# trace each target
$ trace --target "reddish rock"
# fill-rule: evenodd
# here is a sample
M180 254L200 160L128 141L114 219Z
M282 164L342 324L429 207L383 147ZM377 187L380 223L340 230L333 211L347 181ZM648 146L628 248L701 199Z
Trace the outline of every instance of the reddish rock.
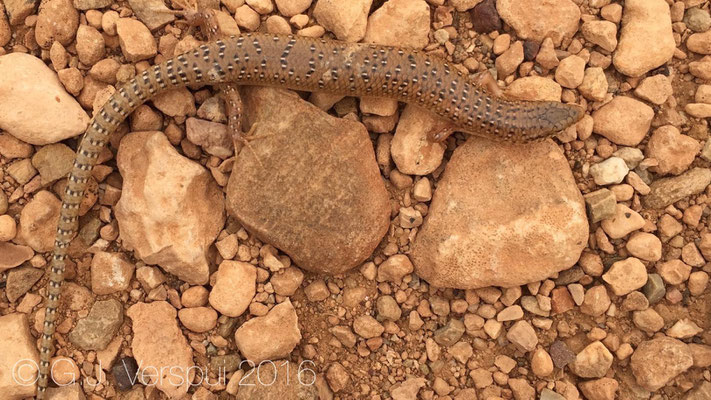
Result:
M390 221L390 201L377 165L370 138L361 124L347 120L333 117L286 91L266 88L254 88L245 92L245 115L250 122L257 122L255 137L265 136L251 142L251 150L243 149L236 161L227 187L228 209L243 225L264 241L287 253L298 266L311 271L336 274L361 264L370 255L387 231Z

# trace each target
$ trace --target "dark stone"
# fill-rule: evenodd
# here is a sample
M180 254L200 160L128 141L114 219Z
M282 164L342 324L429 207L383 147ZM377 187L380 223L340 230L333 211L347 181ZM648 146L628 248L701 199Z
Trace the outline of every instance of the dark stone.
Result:
M78 347L84 350L102 350L106 348L116 333L123 322L123 308L120 302L114 298L108 300L95 302L86 318L79 320L68 336L70 341Z
M666 292L665 286L663 280L659 274L654 273L648 275L648 279L646 284L642 288L644 294L649 302L650 305L655 303L661 299L665 296Z
M315 375L310 371L315 371L315 364L307 359L300 363L287 360L270 360L262 363L254 369L246 372L235 398L239 400L271 400L275 399L286 400L292 400L315 399L319 398Z
M526 40L523 45L524 51L524 60L527 61L533 61L539 52L540 46L538 43L530 40Z
M556 368L563 369L567 365L575 361L576 357L576 354L568 348L568 347L564 342L556 340L551 345L549 351L551 357Z
M238 369L240 365L241 359L238 354L229 354L227 355L219 355L211 357L209 363L209 371L219 376L232 372Z
M556 286L564 286L569 284L578 282L585 274L580 267L577 265L567 270L563 271L559 273L559 277L555 280Z
M8 272L6 292L6 296L10 302L14 302L31 289L34 284L43 276L45 270L31 267L20 267L12 269Z
M111 371L116 383L116 387L121 391L126 391L132 388L134 383L137 381L138 367L136 360L131 357L123 357L113 366Z
M473 26L475 31L479 33L488 33L502 29L502 22L495 5L495 0L484 0L484 1L475 6L471 12Z

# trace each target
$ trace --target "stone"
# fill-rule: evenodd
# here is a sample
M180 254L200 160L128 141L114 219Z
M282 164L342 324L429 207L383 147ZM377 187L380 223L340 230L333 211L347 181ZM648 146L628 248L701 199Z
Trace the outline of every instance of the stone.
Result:
M496 0L483 0L472 9L471 13L471 17L474 28L475 31L481 34L484 33L488 34L493 31L499 31L502 27L502 21L498 13L496 6Z
M585 397L589 400L614 400L619 387L617 380L610 378L604 377L599 379L591 380L579 383L578 386Z
M474 288L490 286L512 287L541 280L573 265L578 259L588 237L588 226L583 202L563 155L551 141L523 146L499 143L471 136L464 144L456 149L435 192L427 217L416 238L410 255L419 276L438 287Z
M55 400L85 400L86 398L83 389L79 383L73 383L65 386L55 387L51 387L47 389L46 394L47 398Z
M207 307L196 307L192 308L183 308L178 311L178 317L181 323L188 329L194 332L200 333L207 332L213 329L217 325L218 314L214 309Z
M711 54L711 33L708 31L701 33L696 33L692 34L687 38L686 43L687 49L695 53L702 54L706 55Z
M279 13L287 17L291 17L298 14L302 13L308 9L312 3L312 0L275 0Z
M135 62L152 58L157 54L157 44L149 29L140 21L130 18L120 18L116 23L117 32L122 52L128 61Z
M703 400L711 398L711 384L707 381L702 381L698 386L689 392L689 393L685 398L685 400Z
M195 101L191 92L185 88L177 88L162 92L154 97L151 100L155 107L163 113L172 117L181 116L191 116L196 114Z
M541 0L534 9L526 0L496 0L496 7L503 20L515 30L519 38L528 39L540 42L549 36L557 47L563 40L571 38L577 31L581 14L579 7L571 0Z
M614 193L608 189L603 189L605 188L584 195L584 199L586 204L590 223L594 223L613 217L616 212L616 198Z
M0 242L0 273L12 268L16 267L28 260L31 259L34 254L32 248L7 242Z
M659 274L664 280L666 282L672 285L677 285L683 283L689 278L692 269L693 268L679 259L675 259L660 263L656 267Z
M616 144L627 146L635 146L641 142L646 135L649 129L654 116L654 112L652 108L641 102L630 97L624 96L617 96L611 101L603 106L592 114L594 120L593 131L605 137Z
M671 327L666 331L667 336L679 339L688 339L693 337L704 331L697 324L687 318L684 318L679 320Z
M302 283L304 276L303 272L299 269L295 267L290 267L285 269L284 269L279 273L272 274L270 281L274 290L278 295L285 296L289 296L293 295Z
M686 170L691 164L698 153L701 149L699 142L691 137L682 134L675 126L667 125L654 130L648 142L645 153L648 158L653 158L658 161L658 165L652 170L661 175L665 175L669 174L678 175Z
M417 49L423 49L429 42L428 36L430 27L430 8L425 0L388 0L368 17L365 34L363 42Z
M708 31L711 27L711 17L707 11L699 8L693 7L687 10L683 20L690 29L695 32L704 32Z
M107 347L123 322L124 318L122 305L118 300L114 299L108 299L110 300L96 301L91 308L87 317L79 320L68 336L69 340L78 347L84 350L102 350Z
M336 362L331 364L326 371L325 376L328 382L331 389L335 392L340 392L344 390L350 381L350 376L347 370L340 364L340 363Z
M7 277L5 292L7 298L11 303L17 300L31 289L34 284L43 276L44 272L43 270L31 267L21 267L12 269L8 272Z
M554 370L553 362L549 354L544 349L539 347L533 353L531 359L531 368L535 375L539 377L544 377L548 376L552 374Z
M29 144L42 145L58 142L83 133L89 123L89 117L76 100L67 93L54 72L47 67L42 60L28 54L17 52L0 56L0 129L6 131L18 139Z
M164 301L155 301L151 303L136 303L128 309L127 314L132 319L133 335L131 343L131 348L137 363L143 371L142 375L149 385L153 385L170 398L178 398L186 394L195 374L195 370L192 355L192 350L180 329L176 319L177 311L168 303ZM169 368L174 379L165 379L161 372Z
M711 117L711 104L699 103L688 103L684 108L687 114L693 117L698 118L706 118Z
M705 168L693 168L684 173L679 176L655 180L650 186L650 193L642 199L643 204L646 208L657 209L663 208L681 199L703 192L711 182L711 169Z
M457 319L450 319L444 326L438 329L434 333L434 339L436 343L442 346L448 347L452 346L460 340L462 336L465 332L465 327L462 321Z
M630 368L638 384L648 391L655 391L663 387L671 380L688 369L693 365L693 358L689 347L684 343L676 339L663 336L648 340L639 344L632 355L630 361Z
M23 22L27 16L33 13L41 1L35 0L7 0L3 2L8 16L8 20L11 25L17 25Z
M167 11L169 11L162 0L129 0L128 2L133 12L144 25L151 31L155 31L158 29L175 20L175 16Z
M368 315L360 315L354 319L353 324L353 328L354 332L364 338L368 339L378 337L384 332L384 328L377 320L372 317Z
M6 170L8 175L19 185L24 185L28 183L37 173L36 169L32 165L30 159L23 159L15 162L9 165Z
M38 371L39 359L39 354L36 348L36 341L30 332L29 323L25 314L19 313L10 313L0 317L0 346L3 350L0 354L0 371L4 371L0 376L0 391L6 399L21 399L34 396L36 388L36 375Z
M605 282L609 285L615 295L622 296L642 287L647 283L647 274L646 267L639 259L632 257L627 258L627 259L615 262L610 268L602 277Z
M495 64L498 75L503 78L512 74L517 70L519 66L524 60L524 56L523 45L521 41L516 41L501 55L496 58Z
M619 203L616 206L615 215L611 218L602 221L601 225L606 234L613 239L617 239L622 238L634 231L642 228L646 223L643 217L638 213L623 204Z
M412 105L407 105L402 113L391 143L391 156L400 172L411 175L426 175L431 173L440 166L444 155L445 146L441 143L431 141L429 135L447 129L447 123L439 116L431 112Z
M426 378L420 377L408 377L404 382L393 385L390 394L393 400L415 400L417 396L420 389L426 386L427 382Z
M330 292L325 282L321 279L317 279L304 288L304 292L308 300L314 302L322 301L326 299L330 296Z
M74 7L71 0L51 0L41 4L35 25L35 39L42 48L48 49L55 40L65 46L69 45L73 41L79 25L79 13Z
M38 171L42 179L42 186L47 185L59 179L66 177L71 170L75 156L75 152L67 146L61 143L57 143L41 147L32 157L32 164Z
M603 378L611 366L614 359L613 356L601 341L596 341L590 344L577 354L576 359L572 366L572 371L578 376L584 378Z
M652 334L661 330L664 326L664 320L653 308L649 308L645 310L637 311L633 312L632 317L635 326L649 334Z
M605 185L621 183L627 175L629 169L624 160L618 157L613 156L599 163L595 164L590 167L590 173L596 184L601 186Z
M232 140L227 131L227 126L223 124L190 117L186 121L186 136L191 142L203 148L204 151L219 158L225 159L233 155L234 151Z
M80 25L76 37L76 48L79 61L83 64L89 66L93 65L104 57L105 47L105 42L103 36L97 29L87 25Z
M253 88L244 93L245 115L249 121L257 121L255 136L262 134L267 136L251 142L252 151L243 151L236 160L227 188L228 209L242 225L262 240L289 255L295 264L304 269L315 272L337 274L359 265L372 254L390 226L390 203L367 131L361 124L331 116L286 91L266 88Z
M688 66L689 68L689 72L694 76L706 80L711 79L711 56L706 56L701 59L702 60L689 62Z
M659 74L644 78L636 88L634 92L637 97L658 105L664 104L669 97L673 94L673 89L669 78L662 74Z
M688 281L688 288L692 296L700 296L705 290L708 284L709 280L709 274L704 271L695 271L690 274Z
M608 91L608 85L607 78L604 73L604 70L600 67L592 67L585 69L584 76L581 84L577 88L580 93L586 98L595 101L602 101L607 97Z
M662 244L659 238L652 234L644 232L637 232L632 235L625 246L626 248L632 256L639 258L645 261L657 261L661 259L662 253Z
M525 352L529 352L534 350L538 342L538 339L534 330L530 323L524 320L516 322L508 331L505 337L519 349Z
M649 274L647 282L643 288L644 294L650 304L653 304L663 298L666 292L664 284L662 279L659 274Z
M135 267L122 253L110 253L101 251L94 254L91 265L91 287L94 294L105 295L128 290Z
M215 275L215 282L209 295L209 299L210 305L222 314L231 317L236 317L241 315L249 306L256 292L256 284L257 274L256 267L246 262L225 260L220 265L218 270Z
M538 76L528 76L514 80L506 89L506 97L516 100L527 100L532 101L536 100L547 101L561 101L562 89L558 83L551 79Z
M249 31L255 31L259 27L260 23L260 15L250 7L248 5L244 4L237 9L235 13L235 19L239 27L245 28Z
M79 380L80 374L79 369L74 360L68 357L54 356L50 362L51 379L59 385L67 386Z
M50 192L43 190L36 193L32 199L25 206L21 211L16 242L28 245L37 252L47 252L53 250L56 231L56 227L59 217L61 202Z
M299 363L293 362L288 359L284 360L272 359L247 371L244 375L233 375L233 379L238 376L238 390L235 395L235 400L260 400L283 399L287 400L314 399L323 398L319 394L319 379L324 379L316 376L314 362L310 360L305 360ZM330 389L326 389L331 397Z
M583 23L581 28L584 38L589 42L599 46L607 52L613 52L617 46L617 26L614 22L607 21L591 20Z
M368 14L373 0L360 0L344 2L340 2L336 0L318 0L313 11L313 16L319 24L331 32L340 40L348 42L358 42L365 36L368 19ZM281 11L282 7L278 3L290 4L291 8L294 1L288 0L278 0L277 6ZM282 13L283 15L290 16L290 15Z
M16 235L17 232L16 227L15 219L8 215L0 215L0 242L4 242L12 240Z
M294 308L289 299L276 305L264 316L253 318L241 325L235 333L235 341L237 346L244 358L258 364L264 360L274 360L285 357L294 349L301 339L297 315Z
M563 342L559 340L555 340L551 345L549 351L554 364L556 368L563 369L563 368L576 360L576 354L570 350L568 346Z
M611 301L604 285L596 285L586 291L584 299L580 309L582 313L596 317L605 313L610 306Z
M577 88L583 82L585 70L585 60L577 55L572 55L561 60L555 73L555 80L562 86L566 88L573 89Z
M669 6L664 0L634 0L625 2L624 7L619 42L613 56L613 64L618 71L628 76L637 77L668 62L672 58L676 45L673 35Z
M34 151L33 146L18 139L7 133L0 133L0 154L8 159L19 158L30 158Z
M190 284L205 284L208 280L208 249L222 228L225 219L223 194L205 168L179 154L162 132L145 131L128 134L121 141L116 162L123 179L122 196L114 208L124 246L135 251L137 256L148 264L156 264Z
M388 320L392 321L396 321L400 319L402 312L396 300L391 296L386 295L384 296L380 296L376 301L377 319L381 321Z

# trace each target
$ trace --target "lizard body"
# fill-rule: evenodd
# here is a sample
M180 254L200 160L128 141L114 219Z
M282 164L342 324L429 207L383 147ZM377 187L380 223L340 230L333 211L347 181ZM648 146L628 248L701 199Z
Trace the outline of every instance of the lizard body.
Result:
M490 96L443 60L415 51L377 45L346 43L320 39L252 33L206 44L148 69L119 88L93 117L81 142L67 184L61 210L48 284L48 298L41 341L38 399L45 398L56 323L56 315L69 243L77 231L79 207L98 156L119 124L140 105L163 91L192 84L217 84L228 83L276 86L305 91L327 91L353 96L372 96L392 98L431 110L450 122L456 130L497 139L520 142L546 138L577 122L584 115L580 107L554 102L508 101Z

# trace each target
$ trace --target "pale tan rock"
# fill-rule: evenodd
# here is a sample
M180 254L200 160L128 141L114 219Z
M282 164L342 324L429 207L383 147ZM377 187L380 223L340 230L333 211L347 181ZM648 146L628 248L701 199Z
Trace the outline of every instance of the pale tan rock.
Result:
M194 332L201 333L209 331L216 326L218 315L216 311L208 307L194 307L192 308L183 308L178 311L178 316L182 324L188 329Z
M659 238L652 234L644 232L637 232L632 234L625 247L631 255L646 261L657 261L661 259L662 253L662 244Z
M635 89L635 95L643 99L658 105L663 104L673 93L673 91L670 79L662 74L659 74L643 79L639 85Z
M17 227L14 218L8 215L0 215L0 242L6 242L12 240L16 236L17 232Z
M632 319L635 325L642 330L650 334L660 331L664 326L664 320L653 308L649 308L644 310L636 311L632 314Z
M230 383L237 378L234 385L237 389L231 394L235 395L236 400L283 399L288 400L295 399L317 399L333 395L322 375L316 375L314 371L315 363L309 359L301 362L296 362L289 359L273 359L264 362L260 367L257 363L256 367L241 374L242 370L238 370L230 380ZM301 384L297 382L312 383L310 384ZM262 383L271 383L266 386ZM230 385L228 384L228 393Z
M573 89L578 87L583 81L585 69L585 60L580 57L575 55L571 55L560 61L555 73L555 79L562 87Z
M365 37L369 11L373 0L355 0L346 2L342 2L337 0L318 0L314 9L313 15L317 22L329 31L333 32L339 40L350 42L357 42ZM289 3L291 0L281 0L285 3Z
M186 121L186 136L191 142L202 147L204 151L210 154L224 159L230 157L234 152L232 139L228 133L226 125L210 121L194 118L188 118Z
M684 109L687 113L693 117L700 118L706 118L711 117L711 104L701 103L689 103L685 105Z
M255 31L259 27L260 23L260 18L259 14L248 5L244 4L237 9L235 13L235 19L238 25L239 26L246 29L250 31Z
M273 11L274 7L272 0L246 0L247 4L260 14L268 14Z
M444 154L445 146L441 143L430 141L431 134L446 129L447 123L435 114L412 105L407 105L402 114L391 144L391 155L399 171L405 174L420 175L427 175L440 166Z
M621 145L630 146L635 146L642 141L648 131L655 113L652 108L641 102L632 98L624 96L617 96L611 101L593 113L594 124L593 131L607 138L613 142Z
M658 161L658 165L653 170L661 175L665 175L669 174L678 175L685 171L692 163L697 153L701 150L701 146L698 141L689 136L681 134L677 128L671 125L666 125L655 130L652 134L646 148L645 153L648 158L653 158Z
M673 326L666 330L666 334L671 337L679 339L688 339L693 337L699 334L705 330L699 327L696 323L687 318L683 318L676 322Z
M71 0L50 0L43 4L39 11L35 25L35 39L40 46L46 49L50 47L55 40L66 46L70 44L74 38L79 24L79 13L74 7Z
M80 60L84 65L91 66L103 58L105 50L105 42L103 37L97 29L87 25L80 25L77 32L76 43L77 54Z
M120 46L125 57L132 62L136 62L154 57L157 53L157 44L149 29L140 21L130 18L121 18L116 23L116 27Z
M127 290L129 286L135 267L122 253L97 252L92 259L91 270L91 280L92 290L95 294L104 295Z
M56 232L56 227L59 217L61 202L52 193L43 190L35 194L31 201L23 208L20 217L16 241L29 246L37 252L46 252L53 249Z
M622 296L627 294L644 286L647 281L647 269L639 259L632 257L627 258L627 259L615 262L610 268L602 277L603 279L617 296Z
M245 115L249 121L258 121L255 136L266 135L251 142L252 151L243 149L236 161L227 188L229 210L249 230L262 240L283 251L302 269L324 273L340 273L361 264L379 244L390 224L390 201L382 179L369 136L361 124L345 119L335 118L286 91L268 88L252 88L244 93Z
M711 79L711 56L706 56L701 59L702 60L689 62L689 72L694 76L703 79L707 80Z
M170 398L179 398L186 393L195 374L191 348L188 344L179 327L176 319L177 311L168 303L164 301L157 301L150 303L138 303L130 307L127 312L132 321L133 338L131 344L133 356L145 372L151 367L158 371L170 369L171 373L176 379L169 379L159 374L143 374L147 379Z
M207 251L224 224L224 199L221 191L208 172L200 165L180 155L161 132L138 132L127 135L122 139L117 158L118 167L124 179L121 197L114 209L124 245L136 251L137 256L147 263L159 265L188 283L197 284L207 283L208 277ZM176 220L175 215L182 215Z
M489 286L516 286L544 279L556 272L569 268L577 261L587 240L588 228L583 199L573 182L572 176L561 152L551 141L525 146L498 143L470 136L465 144L457 148L435 192L428 215L417 236L410 256L419 275L436 287L475 288Z
M634 77L640 76L649 71L664 64L672 58L676 45L673 36L669 6L664 0L633 0L625 2L622 19L622 26L618 45L613 56L613 62L617 70L626 75Z
M54 387L48 388L46 394L47 398L54 400L85 400L86 397L82 388L79 383L74 383L66 386Z
M502 78L510 75L516 71L518 67L524 60L523 42L519 41L515 41L502 55L496 58L495 65L497 70L498 76L502 77Z
M74 360L68 357L61 357L54 356L51 361L50 368L52 380L59 385L68 385L80 380L80 371Z
M644 226L645 222L644 218L636 212L623 204L616 204L616 210L615 215L611 218L603 220L601 225L606 234L613 239L621 238L634 231L640 229Z
M690 368L693 364L693 358L688 346L679 340L663 336L640 343L637 347L632 355L630 362L630 367L636 379L637 383L645 389L651 391L655 391L661 388L678 375Z
M162 0L129 0L128 2L133 12L146 26L149 30L154 31L175 20L176 16L166 11L169 10ZM222 32L224 34L229 34L228 32ZM215 14L219 15L219 11Z
M525 352L533 351L538 343L538 339L534 330L530 323L528 321L522 320L517 322L509 328L506 337L510 342L517 346L517 348Z
M561 101L562 89L560 85L552 79L536 76L528 76L513 81L506 89L506 97L512 99L518 100L539 101Z
M368 17L367 27L363 41L367 43L372 43L418 49L424 48L428 43L428 38L430 22L430 8L424 0L388 0Z
M610 351L606 348L604 344L599 341L595 341L586 347L576 355L576 359L572 365L572 371L580 377L587 378L603 378L611 366L614 358Z
M599 316L607 311L611 303L611 301L604 285L598 285L586 290L583 302L581 306L581 312L588 315L595 316Z
M560 45L563 39L570 38L577 32L581 14L579 7L571 0L542 0L533 7L525 0L496 0L496 8L502 19L515 30L518 36L523 39L529 39L540 42L549 36L555 45Z
M7 242L0 242L0 273L17 266L30 259L35 254L31 247L18 245Z
M711 54L711 31L708 31L700 33L695 33L691 35L687 38L686 45L689 50L696 53L706 55Z
M89 117L77 102L65 90L55 74L40 59L24 53L12 53L0 57L0 127L18 139L31 144L42 145L57 142L82 133L88 125Z
M585 70L583 79L581 83L577 88L585 98L595 101L602 101L606 98L608 90L608 82L603 69L599 67L590 67Z
M312 3L312 0L275 0L277 8L281 14L287 17L291 17L295 15L299 14L305 11L309 8Z
M593 20L591 21L587 21L582 24L581 30L586 40L596 45L609 52L613 52L617 46L617 26L614 22Z
M540 377L544 377L548 376L553 373L554 369L553 361L548 353L544 348L538 347L533 353L531 359L531 366L532 370L536 376Z
M235 333L235 341L237 346L244 358L252 361L257 364L264 360L274 360L285 357L294 349L301 339L297 315L289 299L275 306L264 316L251 319L240 326Z
M0 354L0 371L4 371L0 375L0 392L7 400L18 400L30 397L35 394L37 372L39 361L39 354L35 346L35 340L30 332L27 315L19 313L12 313L0 317L0 346L3 350ZM12 371L18 372L14 375Z
M232 317L236 317L242 314L248 307L256 291L256 269L253 265L243 262L226 260L221 263L215 277L215 282L209 296L210 303L216 310L225 315Z
M179 116L192 116L196 114L196 110L194 97L191 92L184 88L178 88L165 91L157 95L151 99L152 102L158 110L167 115L172 117Z

